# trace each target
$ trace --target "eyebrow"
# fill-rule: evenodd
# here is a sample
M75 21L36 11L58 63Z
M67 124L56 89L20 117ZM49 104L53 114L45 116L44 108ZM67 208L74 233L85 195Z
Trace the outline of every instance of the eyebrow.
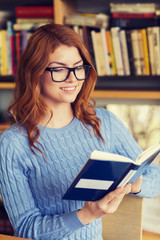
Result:
M50 63L49 64L49 65L54 63L64 66L65 66L67 65L61 62L52 62ZM76 65L83 61L83 59L81 59L81 60L73 64L74 65Z

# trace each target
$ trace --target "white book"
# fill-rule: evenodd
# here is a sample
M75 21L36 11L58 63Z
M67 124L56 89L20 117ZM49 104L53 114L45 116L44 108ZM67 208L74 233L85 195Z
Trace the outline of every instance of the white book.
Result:
M140 54L139 43L138 34L138 30L131 30L131 41L133 56L133 62L135 71L135 75L142 75L143 73L142 74L141 63Z
M113 45L113 47L115 58L116 65L117 75L124 75L124 71L123 60L121 48L120 38L119 36L120 28L118 27L112 27L111 29L111 33Z
M143 45L142 33L141 29L139 30L138 31L138 39L139 47L140 57L141 69L142 75L145 75L146 72L145 67L144 50Z
M126 38L126 34L125 30L121 30L120 33L120 37L122 52L123 61L124 65L124 69L125 75L130 75L130 69L129 58L127 44Z
M148 27L147 30L148 48L149 46L149 57L151 72L152 75L155 75L156 73L155 63L155 59L154 44L154 40L153 29L152 27Z
M97 32L93 30L91 31L91 35L93 46L93 47L95 58L96 65L98 76L103 76L107 75L105 59L105 56L103 46L101 34L100 32Z
M155 69L156 75L160 75L160 30L159 26L156 26L152 28L154 41L154 51L155 65Z
M115 12L119 12L136 13L155 13L156 8L156 4L154 3L110 3L110 9L112 13Z

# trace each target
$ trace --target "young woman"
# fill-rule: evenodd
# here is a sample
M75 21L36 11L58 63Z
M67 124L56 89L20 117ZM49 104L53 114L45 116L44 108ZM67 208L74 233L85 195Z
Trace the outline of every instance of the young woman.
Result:
M66 26L53 24L49 24L41 27L32 35L22 56L17 73L14 103L8 108L16 123L2 133L0 143L0 184L1 194L9 217L17 236L38 240L66 239L71 240L94 240L102 239L101 232L101 216L113 213L117 209L125 194L134 193L141 197L152 197L160 194L160 169L152 164L141 178L133 185L129 184L110 193L100 200L92 202L62 200L63 195L72 181L86 161L94 149L120 154L134 159L140 154L141 150L123 124L110 112L106 110L95 108L90 99L91 94L95 86L97 76L89 54L84 45L76 33Z

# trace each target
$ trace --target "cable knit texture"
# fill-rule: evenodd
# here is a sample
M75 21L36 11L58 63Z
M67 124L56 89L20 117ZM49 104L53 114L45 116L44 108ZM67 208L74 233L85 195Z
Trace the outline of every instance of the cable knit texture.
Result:
M41 135L39 141L45 148L46 161L38 151L34 155L30 150L26 130L24 128L19 131L19 127L15 124L1 134L0 147L0 184L1 194L8 214L17 236L38 240L51 240L55 239L72 240L102 240L102 235L101 218L86 226L81 223L77 215L77 211L83 207L84 201L74 201L62 200L63 195L72 181L86 161L91 153L95 149L102 150L127 156L134 159L140 154L141 150L123 124L113 114L106 110L102 109L96 109L97 115L101 120L101 131L105 140L105 144L85 128L81 122L76 118L66 127L59 129L55 129L40 127ZM151 197L160 194L160 169L152 164L144 174L141 193L137 194L142 197Z

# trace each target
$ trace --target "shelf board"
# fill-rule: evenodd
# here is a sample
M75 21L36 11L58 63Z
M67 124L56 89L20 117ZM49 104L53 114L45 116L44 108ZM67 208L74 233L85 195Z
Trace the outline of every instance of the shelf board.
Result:
M141 91L156 91L160 90L160 76L154 76L148 75L150 76L108 76L98 77L96 88L98 90L121 90L136 91L134 90ZM5 82L7 84L13 83L12 84L14 83L14 76L12 75L8 75L10 76L0 76L0 88L3 88ZM10 85L10 86L14 86L15 85ZM7 89L7 85L5 86Z
M134 91L112 90L95 90L92 95L93 98L97 98L120 99L143 99L160 100L160 91Z
M98 78L95 90L93 93L93 97L98 98L127 99L147 99L160 100L160 76L105 76L103 77L98 77ZM15 86L14 80L14 76L0 76L0 89L13 89Z
M10 128L10 124L6 123L7 124L3 123L5 124L0 124L0 132L8 128L9 126Z
M15 85L15 83L11 82L0 82L0 89L14 89Z

